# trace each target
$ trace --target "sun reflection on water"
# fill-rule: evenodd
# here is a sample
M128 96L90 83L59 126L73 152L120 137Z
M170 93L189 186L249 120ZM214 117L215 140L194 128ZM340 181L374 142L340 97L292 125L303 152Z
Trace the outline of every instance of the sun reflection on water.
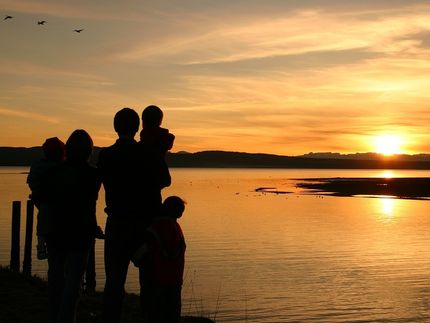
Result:
M395 200L392 198L380 198L381 207L381 211L383 215L390 216L391 218L394 214L394 208Z
M377 202L378 201L375 205L377 209L378 217L383 221L390 221L396 218L397 212L397 204L398 200L394 197L390 196L381 196L377 198Z

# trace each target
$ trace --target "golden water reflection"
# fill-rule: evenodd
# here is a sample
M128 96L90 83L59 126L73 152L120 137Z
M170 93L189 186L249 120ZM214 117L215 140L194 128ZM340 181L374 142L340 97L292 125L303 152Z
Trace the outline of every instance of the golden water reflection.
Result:
M185 214L180 220L187 243L185 278L182 293L184 315L199 315L203 312L220 323L249 321L262 323L281 322L328 322L333 323L356 322L429 322L430 308L427 303L430 298L430 218L428 214L428 201L398 199L387 196L338 197L294 194L262 194L254 191L259 187L276 187L276 190L290 191L288 179L343 177L357 178L380 177L383 171L376 170L212 169L171 169L174 185L162 191L164 197L177 194L188 202ZM25 201L29 190L20 169L15 174L0 176L0 264L8 264L10 255L10 228L11 200ZM96 241L97 290L103 290L104 284L103 241ZM128 292L139 293L138 270L130 265L126 286ZM47 261L39 261L33 252L33 273L46 277ZM104 197L101 191L97 207L98 222L103 228L106 219ZM395 171L395 177L430 177L430 171Z
M390 196L384 196L376 198L377 202L376 205L377 213L380 218L384 220L391 220L395 218L397 214L398 199L394 197Z
M393 198L380 198L381 208L382 214L383 214L390 217L394 215L394 211L395 201Z

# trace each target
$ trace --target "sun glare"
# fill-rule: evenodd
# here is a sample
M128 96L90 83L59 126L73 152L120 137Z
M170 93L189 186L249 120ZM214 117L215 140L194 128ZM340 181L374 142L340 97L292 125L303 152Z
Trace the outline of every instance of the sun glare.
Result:
M395 203L396 202L394 198L380 198L380 204L382 216L383 215L387 217L390 217L394 215Z
M381 177L386 178L386 179L393 178L394 176L394 172L390 170L384 170L381 174L380 178Z
M375 148L376 152L382 154L386 156L389 156L402 153L401 149L402 141L400 137L391 135L382 135L384 136L379 136L375 138Z

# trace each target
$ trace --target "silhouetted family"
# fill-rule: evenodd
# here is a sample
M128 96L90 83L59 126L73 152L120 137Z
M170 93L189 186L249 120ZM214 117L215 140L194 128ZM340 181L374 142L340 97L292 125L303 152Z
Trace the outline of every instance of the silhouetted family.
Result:
M181 311L181 292L184 268L185 242L181 228L177 222L184 212L185 203L180 197L171 196L162 201L161 190L171 184L171 177L165 158L167 151L172 148L175 136L161 126L163 115L161 108L151 105L142 111L142 128L139 142L134 139L139 129L140 121L139 115L132 109L124 108L117 112L114 118L114 128L119 137L114 144L101 150L96 167L90 165L89 161L93 148L93 140L84 129L75 130L64 145L58 138L48 138L43 145L44 158L32 165L28 178L32 199L38 209L37 224L37 254L39 259L48 259L49 323L76 322L76 312L84 275L90 254L90 261L94 261L94 246L96 238L105 238L104 258L106 278L103 299L102 322L119 322L125 292L124 287L129 265L131 261L139 268L140 296L144 322L169 323L179 322ZM96 204L100 186L104 185L107 220L104 234L97 224L96 215ZM90 277L87 288L94 288L94 274L86 272Z

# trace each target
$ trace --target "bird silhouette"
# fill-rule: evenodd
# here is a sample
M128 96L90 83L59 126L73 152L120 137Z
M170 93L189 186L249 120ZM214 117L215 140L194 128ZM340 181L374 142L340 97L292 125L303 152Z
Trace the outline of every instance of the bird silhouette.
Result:
M40 21L38 21L37 24L39 25L43 25L47 22L44 20Z
M74 31L78 33L80 33L85 29L75 29Z
M12 16L8 15L6 16L5 16L4 20L10 19L14 18Z

